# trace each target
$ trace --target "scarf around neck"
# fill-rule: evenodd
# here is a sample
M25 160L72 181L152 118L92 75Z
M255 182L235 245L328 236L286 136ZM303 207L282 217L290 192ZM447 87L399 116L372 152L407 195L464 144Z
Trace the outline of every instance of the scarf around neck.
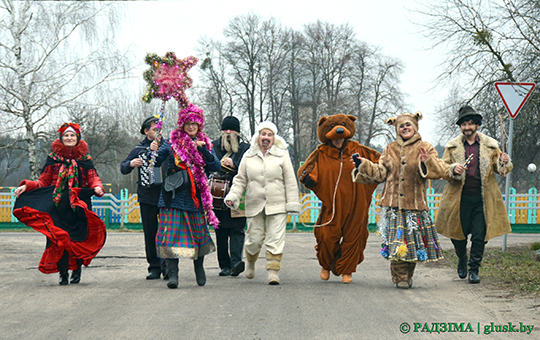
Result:
M187 133L178 127L170 133L170 140L173 150L179 158L179 160L184 162L189 172L191 172L195 183L200 192L203 206L209 224L210 224L217 228L219 224L219 221L214 213L212 204L213 200L208 184L208 180L204 168L206 163L202 154L197 149L195 142L196 140L200 140L206 142L206 148L211 152L212 144L208 136L199 130L194 141ZM195 196L194 201L197 206L198 205L198 201ZM194 196L193 183L192 184L192 198Z
M80 187L79 178L80 166L84 164L85 168L89 167L93 168L92 159L88 152L88 145L82 139L75 147L71 148L66 147L58 138L52 145L52 151L48 156L47 165L55 163L59 163L60 167L52 196L56 206L60 201L61 197L65 189L69 191L73 188Z

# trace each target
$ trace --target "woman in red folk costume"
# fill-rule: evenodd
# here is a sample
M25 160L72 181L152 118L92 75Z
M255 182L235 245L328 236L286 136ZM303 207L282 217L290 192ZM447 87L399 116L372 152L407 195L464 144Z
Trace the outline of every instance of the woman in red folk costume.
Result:
M179 112L178 127L171 132L170 139L162 144L159 148L156 140L150 146L150 150L159 150L155 165L159 166L168 158L168 168L158 205L160 209L159 227L156 237L156 247L160 258L166 259L169 280L167 284L169 288L174 289L178 287L178 268L179 258L188 258L193 260L197 284L203 287L207 281L203 266L204 256L216 250L209 233L208 224L218 227L219 221L214 214L212 204L213 200L208 183L207 175L211 172L220 171L221 165L213 150L211 141L203 131L204 125L204 119L203 110L190 103L186 108ZM167 191L169 180L185 171L187 174L184 185L175 185L173 190Z
M92 162L87 143L81 140L80 125L72 123L64 123L59 129L59 138L52 143L52 151L48 156L41 174L37 181L23 180L15 191L17 199L12 213L22 222L47 236L46 248L39 264L39 270L45 274L60 272L60 285L67 285L69 277L68 269L73 270L69 283L76 284L80 282L82 265L88 266L104 245L106 237L105 223L91 210L91 195L103 196L104 189Z

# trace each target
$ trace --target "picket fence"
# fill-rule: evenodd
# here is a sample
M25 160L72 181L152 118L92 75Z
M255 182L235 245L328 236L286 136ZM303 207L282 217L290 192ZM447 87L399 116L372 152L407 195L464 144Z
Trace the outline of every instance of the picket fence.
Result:
M118 228L123 229L138 225L140 229L141 220L137 194L130 194L127 189L123 189L117 194L106 193L102 198L92 197L93 210L103 220L108 228ZM517 193L514 188L510 188L510 200L508 214L514 232L525 229L521 232L540 232L540 216L537 212L540 207L540 198L536 188L531 188L527 194ZM300 194L301 210L299 214L290 214L288 221L293 230L308 229L314 225L319 215L322 202L313 194ZM14 188L9 192L0 193L0 229L17 227L17 220L12 214L12 209L15 199ZM427 188L427 197L430 215L435 220L438 210L441 194L434 193L432 188ZM377 204L381 194L375 191L369 211L369 223L372 227L378 221L378 213L380 209Z

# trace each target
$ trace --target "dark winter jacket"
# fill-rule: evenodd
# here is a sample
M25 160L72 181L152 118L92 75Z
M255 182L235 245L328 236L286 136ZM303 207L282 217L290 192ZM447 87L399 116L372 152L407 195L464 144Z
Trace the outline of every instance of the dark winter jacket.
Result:
M232 159L235 166L236 170L238 169L243 156L245 152L249 149L250 145L248 143L244 142L240 142L239 145L238 151L237 153L233 153L230 157ZM218 139L212 142L217 158L220 160L227 152L221 148L221 138L218 138Z
M138 198L138 202L153 205L157 205L159 199L161 188L161 183L155 183L147 187L143 187L141 184L141 169L139 166L138 171L138 180L137 182L138 186L137 190ZM149 152L149 146L153 142L146 138L138 144L129 154L125 160L121 164L121 170L122 174L130 174L134 168L130 166L130 162L134 159L139 157L142 153Z
M196 207L192 197L190 189L189 188L175 194L175 198L171 202L170 206L166 205L162 195L160 195L158 207L163 208L171 208L193 212L204 212L203 206L201 203L198 208ZM159 166L168 158L168 167L167 174L180 170L176 165L174 160L175 152L167 139L161 146L158 151L158 156L155 163ZM221 167L220 162L212 148L210 152L204 147L199 147L197 151L201 152L206 161L205 171L207 176L212 172L220 171ZM196 196L200 203L202 201L200 191L196 185Z

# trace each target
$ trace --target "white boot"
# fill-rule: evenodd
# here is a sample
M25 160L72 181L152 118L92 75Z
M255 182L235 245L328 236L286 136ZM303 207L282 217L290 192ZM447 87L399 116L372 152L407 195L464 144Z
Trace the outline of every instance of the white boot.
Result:
M280 283L279 276L278 278L278 273L281 268L281 264L282 256L284 254L273 254L268 251L266 251L266 257L267 261L266 263L266 267L268 274L268 284L273 285L279 285Z
M259 252L253 255L248 253L246 249L245 254L245 256L247 265L245 270L245 274L246 278L251 279L255 278L255 264L258 258L259 254Z
M279 285L280 283L280 281L278 275L278 270L270 269L267 270L268 274L268 284L273 285Z
M255 276L255 262L251 262L247 261L247 265L245 270L245 274L246 278L251 279L253 279Z

